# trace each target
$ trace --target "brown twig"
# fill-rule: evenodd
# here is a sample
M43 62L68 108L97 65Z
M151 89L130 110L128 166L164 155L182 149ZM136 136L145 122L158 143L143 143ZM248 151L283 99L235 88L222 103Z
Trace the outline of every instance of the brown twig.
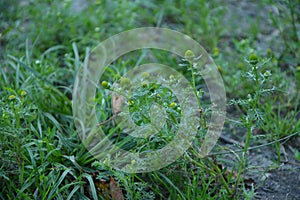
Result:
M99 123L98 125L97 123L97 126L101 126L113 120L117 117L120 112L121 114L121 111L117 112L113 115L113 116L108 119L104 121Z
M238 145L242 147L244 147L244 143L237 141L231 138L227 137L223 135L220 135L220 139L224 141L225 142L232 144Z

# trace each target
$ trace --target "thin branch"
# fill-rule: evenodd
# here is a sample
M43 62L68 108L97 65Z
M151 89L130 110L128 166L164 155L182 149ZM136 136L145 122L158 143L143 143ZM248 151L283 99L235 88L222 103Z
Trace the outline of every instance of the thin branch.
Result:
M117 112L113 115L113 116L108 119L104 121L99 123L98 125L97 123L97 126L101 126L113 120L117 117L120 112L121 114L121 111Z

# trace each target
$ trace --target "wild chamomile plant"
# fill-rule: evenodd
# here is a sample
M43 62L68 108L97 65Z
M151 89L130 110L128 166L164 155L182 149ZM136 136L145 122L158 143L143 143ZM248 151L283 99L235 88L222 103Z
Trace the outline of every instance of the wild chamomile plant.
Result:
M229 187L231 180L225 178L224 173L215 159L216 158L210 158L208 157L202 158L197 151L198 145L202 145L203 136L207 130L207 118L209 114L210 108L207 104L207 102L201 101L204 93L199 84L199 74L196 70L199 66L198 67L199 62L198 62L201 57L195 57L195 54L190 50L185 51L185 57L181 66L185 66L190 71L191 77L191 85L196 96L199 109L200 118L199 119L200 127L198 133L194 142L194 147L189 152L185 154L186 158L190 161L205 174L207 174L210 178L217 177L218 182L214 183L212 182L208 184L202 185L203 188L207 187L208 196L212 195L211 197L217 198L226 198L230 197L231 198L235 195L232 188ZM214 188L217 185L221 185L221 188L217 194L213 195ZM218 48L214 48L214 54L217 55L218 53Z
M121 103L127 106L130 117L137 126L143 126L151 123L151 115L150 111L153 105L160 104L166 115L164 126L154 135L147 138L135 138L129 135L125 131L127 127L115 128L120 122L115 115L122 117L122 112L116 112L119 105L112 103L112 106L107 105L98 109L107 109L113 116L102 119L100 123L103 129L105 129L108 137L118 146L126 150L134 150L134 152L141 152L151 150L156 150L162 148L172 140L180 122L181 113L181 108L179 102L170 89L154 82L149 81L148 77L151 76L150 72L143 71L141 77L139 84L135 84L131 80L124 76L119 79L116 84L112 84L105 80L101 82L101 88L98 88L106 95L101 97L103 99L113 100L117 95L125 97ZM228 181L224 174L223 170L212 158L206 158L202 159L198 154L196 149L192 149L182 157L169 166L158 171L158 172L146 174L142 176L135 175L135 178L139 178L144 181L151 180L151 190L164 197L181 199L202 198L213 198L220 197L224 199L233 195L230 186L231 179ZM199 86L199 75L194 66L199 58L196 58L193 52L189 50L185 52L185 57L179 67L189 70L186 77L190 80L191 87L197 98L197 105L205 106L205 102L200 102L203 92ZM210 108L199 109L201 128L196 136L195 146L200 145L206 130L206 116ZM206 181L199 183L200 175L193 180L189 176L196 173L207 177ZM171 75L166 79L169 84L176 83L177 79L176 75ZM202 188L200 193L195 192L194 188ZM177 175L172 174L174 168L178 171ZM160 194L160 190L166 190L166 194ZM191 181L192 185L187 187L187 181ZM102 100L97 100L98 103L104 104ZM126 89L132 87L131 93ZM186 171L189 175L185 175ZM218 190L219 186L222 190ZM114 133L111 134L112 129Z
M241 108L243 113L240 118L241 125L246 129L246 134L241 156L238 156L239 163L237 169L237 175L233 192L236 193L238 188L242 180L242 176L247 168L247 155L250 144L253 137L253 131L256 129L262 129L265 123L265 113L264 104L268 104L266 102L270 95L276 91L276 87L270 87L268 82L271 76L271 70L265 67L269 61L269 59L260 59L256 54L252 52L245 60L248 65L248 72L244 76L248 82L253 85L253 91L247 95L247 99L232 99L230 102L231 105L236 105Z
M151 149L159 149L171 142L178 127L177 126L180 122L180 107L176 98L170 89L156 83L147 81L149 74L148 72L143 72L142 75L141 83L136 86L132 85L130 80L126 77L121 77L116 85L112 85L106 81L101 82L102 87L108 89L112 99L120 98L121 101L113 103L112 108L114 114L120 116L121 120L115 119L117 124L121 127L119 136L114 135L115 142L117 141L122 142L125 138L129 143L122 144L123 148L132 149L134 146L137 147L139 152ZM137 138L130 136L130 131L135 131L123 125L122 116L125 113L119 112L124 105L128 106L129 115L126 117L130 117L133 122L138 128L150 124L158 124L153 122L152 113L153 106L160 105L163 113L167 115L166 119L153 119L165 122L164 127L157 127L155 136L148 138ZM176 81L175 77L171 75L169 78L168 82ZM130 86L130 93L129 89Z
M27 107L27 92L23 90L16 91L11 88L6 88L6 91L2 92L2 97L0 100L0 114L1 118L0 122L1 140L0 146L1 150L1 168L3 171L0 176L0 178L4 178L7 182L12 174L20 174L18 182L24 183L24 177L22 171L23 166L24 168L24 158L23 156L24 150L23 146L29 138L28 131L26 127L36 118L35 107L32 105ZM11 143L13 140L13 146Z
M252 135L253 128L261 128L264 123L264 109L263 111L264 106L263 104L265 103L264 98L272 93L276 91L276 87L274 86L270 88L266 88L266 83L271 76L271 71L272 70L268 69L263 72L261 68L269 62L268 59L260 61L256 54L252 53L245 60L249 66L249 71L243 76L254 85L253 92L248 94L246 99L234 99L230 101L230 104L234 104L240 106L245 113L246 114L241 116L241 121L247 130L244 148L244 153L247 153Z

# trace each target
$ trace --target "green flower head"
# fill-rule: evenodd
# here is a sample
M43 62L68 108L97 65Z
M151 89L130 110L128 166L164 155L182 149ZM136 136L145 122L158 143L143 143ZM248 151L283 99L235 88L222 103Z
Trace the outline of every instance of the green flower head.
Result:
M26 91L22 90L20 94L22 96L24 96L28 93Z
M103 88L108 88L109 87L109 83L106 81L102 81L101 85L102 85Z
M124 87L130 84L130 82L129 78L125 77L121 77L120 80L121 87L122 86Z
M149 73L147 72L143 72L142 75L143 78L145 78L149 76Z
M170 107L173 108L174 108L178 105L174 102L172 102L171 104L170 102Z
M219 55L219 49L217 47L213 49L213 56L216 57Z
M143 81L145 82L142 82L142 87L146 87L147 86L147 82Z
M16 96L15 95L11 95L7 98L10 100L12 100L16 99Z
M186 51L184 56L187 61L192 62L193 62L193 60L195 57L195 55L193 51L189 50Z
M250 64L255 65L258 63L258 56L256 54L252 53L253 54L250 54L249 58Z

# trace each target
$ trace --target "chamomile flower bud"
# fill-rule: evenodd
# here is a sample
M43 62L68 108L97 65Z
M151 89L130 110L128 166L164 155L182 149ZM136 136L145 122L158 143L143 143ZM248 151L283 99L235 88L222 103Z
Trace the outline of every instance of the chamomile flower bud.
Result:
M217 47L213 49L213 56L216 57L219 55L219 49Z
M103 88L108 88L109 87L109 83L106 81L102 81L101 85L102 85Z
M195 57L195 55L193 51L189 50L186 51L184 56L187 61L192 62L193 62L193 60Z
M28 93L26 91L22 90L20 94L22 96L24 96Z
M142 75L143 78L145 78L149 76L149 73L147 72L143 72Z
M258 63L258 58L256 54L252 53L251 55L250 53L249 60L250 64L255 65Z
M11 95L7 98L10 100L13 100L17 97L15 95Z
M174 102L173 101L170 105L171 108L173 108L177 106L178 105Z
M147 85L148 84L144 81L143 83L142 81L142 87L144 87L144 89Z
M125 77L121 77L120 80L121 87L122 86L124 87L130 84L130 82L129 78Z

